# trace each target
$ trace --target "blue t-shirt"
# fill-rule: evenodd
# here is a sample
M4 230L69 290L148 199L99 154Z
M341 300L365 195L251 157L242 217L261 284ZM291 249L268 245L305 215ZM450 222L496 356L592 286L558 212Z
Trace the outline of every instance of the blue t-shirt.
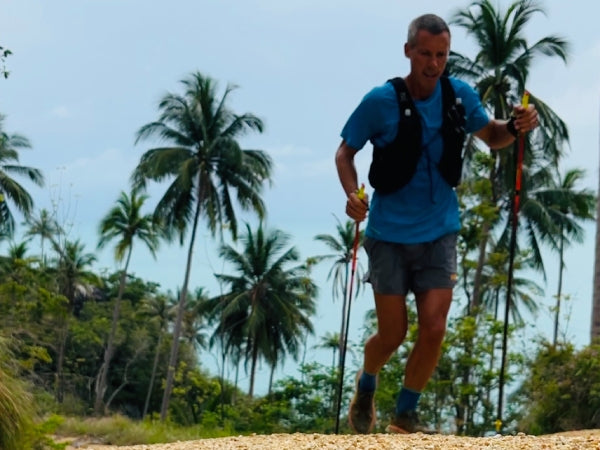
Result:
M443 149L443 140L441 135L442 117L442 95L441 84L438 80L436 88L430 97L424 100L414 100L415 105L420 115L422 127L422 154L413 177L407 185L392 193L384 195L373 192L365 234L374 239L407 244L430 242L446 234L458 231L460 227L458 200L455 191L442 177L437 168ZM370 90L348 119L341 133L347 145L357 150L362 149L368 141L375 145L382 147L392 142L396 136L400 117L396 93L390 82ZM475 90L463 81L450 77L450 81L454 89L456 98L460 98L465 108L466 116L466 132L471 133L479 130L488 124L489 118L480 101L479 96Z

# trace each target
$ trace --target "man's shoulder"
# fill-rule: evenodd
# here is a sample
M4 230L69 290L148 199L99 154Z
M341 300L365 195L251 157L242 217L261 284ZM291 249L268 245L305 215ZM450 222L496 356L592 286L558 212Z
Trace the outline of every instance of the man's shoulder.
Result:
M387 81L383 83L372 88L365 96L365 98L376 99L386 99L390 97L395 97L393 85Z
M476 94L476 92L472 86L468 83L461 79L451 76L448 77L448 78L455 92L456 93L464 94L462 93Z

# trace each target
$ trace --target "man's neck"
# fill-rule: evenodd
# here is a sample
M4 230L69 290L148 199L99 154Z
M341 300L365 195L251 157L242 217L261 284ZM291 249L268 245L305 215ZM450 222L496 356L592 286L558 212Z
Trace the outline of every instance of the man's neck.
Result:
M413 100L424 100L430 97L433 93L435 87L432 89L428 87L425 87L417 83L411 74L408 74L404 79L408 90Z

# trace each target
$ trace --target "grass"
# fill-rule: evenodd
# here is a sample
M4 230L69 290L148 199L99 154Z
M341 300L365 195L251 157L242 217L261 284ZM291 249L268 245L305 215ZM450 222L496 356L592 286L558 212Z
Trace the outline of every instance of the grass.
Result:
M9 376L0 368L0 448L6 450L21 450L24 444L23 439L24 433L31 427L32 403L31 396L27 393L23 385L17 380Z
M55 436L72 438L81 437L92 438L105 444L112 445L127 445L154 444L228 436L232 434L220 428L209 428L199 425L188 427L177 426L170 423L164 423L158 420L135 421L121 415L115 415L110 417L94 418L81 418L73 417L65 418L61 425L55 431Z

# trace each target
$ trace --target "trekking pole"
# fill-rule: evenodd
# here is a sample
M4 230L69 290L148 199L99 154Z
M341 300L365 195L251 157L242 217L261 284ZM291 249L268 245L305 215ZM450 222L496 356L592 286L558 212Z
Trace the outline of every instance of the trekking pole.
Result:
M351 269L350 284L348 290L348 297L346 313L345 322L345 332L343 337L343 344L340 350L341 355L340 362L340 372L338 386L338 392L336 418L335 434L338 434L339 430L340 415L342 399L344 372L346 349L348 340L348 336L350 317L351 304L354 280L357 258L357 251L360 238L359 221L355 221L355 233L352 252ZM357 197L362 200L365 195L365 187L363 183L357 193Z
M501 365L499 380L499 390L498 407L496 425L496 431L500 433L502 426L503 396L505 377L505 371L507 355L507 344L509 313L512 293L512 289L517 228L518 222L518 215L520 204L520 197L522 173L523 162L525 143L525 136L523 132L519 132L515 145L515 185L512 209L510 246L509 249L509 261L506 302L505 307L503 337ZM522 107L527 108L529 101L529 92L525 91L522 98Z

